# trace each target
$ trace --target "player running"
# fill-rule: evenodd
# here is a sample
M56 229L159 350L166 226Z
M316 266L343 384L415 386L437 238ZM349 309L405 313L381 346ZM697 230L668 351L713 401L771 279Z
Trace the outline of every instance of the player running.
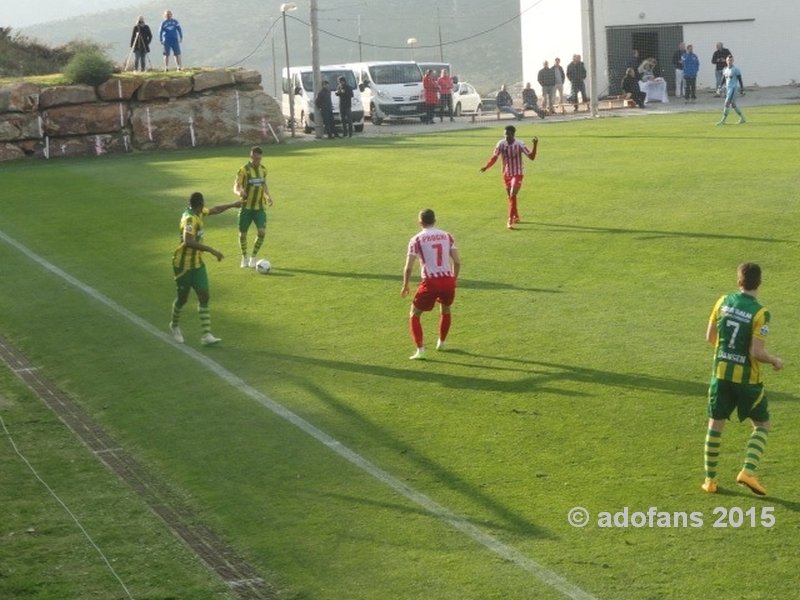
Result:
M502 169L508 200L508 218L507 225L508 229L514 229L513 225L520 221L517 205L517 195L522 185L524 174L523 156L527 156L531 160L535 159L538 146L538 137L533 138L533 149L529 150L524 142L515 139L516 128L512 125L507 125L505 129L505 139L498 142L492 156L480 170L484 172L489 168L494 165L498 158L502 155Z

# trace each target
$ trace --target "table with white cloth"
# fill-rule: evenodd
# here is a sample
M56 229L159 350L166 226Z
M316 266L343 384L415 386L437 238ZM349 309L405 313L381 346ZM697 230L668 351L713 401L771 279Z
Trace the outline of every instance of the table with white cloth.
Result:
M669 98L667 88L667 82L662 78L657 78L647 81L639 81L639 89L646 94L645 103L652 101L667 103L669 102Z

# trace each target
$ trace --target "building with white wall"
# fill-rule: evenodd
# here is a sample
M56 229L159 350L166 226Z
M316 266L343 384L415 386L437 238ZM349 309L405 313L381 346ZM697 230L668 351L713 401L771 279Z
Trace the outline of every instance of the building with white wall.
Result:
M680 41L692 45L700 60L700 71L697 82L698 89L714 88L715 78L711 57L718 41L730 49L743 73L745 86L779 86L800 82L800 63L794 31L800 21L800 3L795 0L672 0L668 2L661 0L520 0L523 65L523 79L534 83L544 60L551 62L558 56L565 66L577 52L596 77L595 86L600 97L619 93L621 79L633 48L639 49L641 59L651 56L657 58L670 90L674 90L674 69L670 60ZM594 69L589 64L591 37L588 25L592 8L594 19Z

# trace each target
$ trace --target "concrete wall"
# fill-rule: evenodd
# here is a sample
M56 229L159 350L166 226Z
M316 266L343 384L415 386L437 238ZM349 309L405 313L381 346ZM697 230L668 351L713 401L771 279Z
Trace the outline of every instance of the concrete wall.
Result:
M602 95L616 84L617 71L609 66L630 55L631 48L608 48L607 29L616 28L629 32L656 32L665 27L682 27L684 43L692 43L702 65L698 79L698 89L713 87L714 73L710 60L717 42L722 42L735 56L746 86L781 86L800 81L800 64L798 60L794 32L800 19L800 3L793 0L767 0L760 2L741 0L670 0L594 0L597 88ZM587 17L589 0L520 0L523 62L524 77L533 79L542 62L560 54L563 63L573 53L580 52L586 61L589 55ZM671 53L657 57L666 68L670 65Z

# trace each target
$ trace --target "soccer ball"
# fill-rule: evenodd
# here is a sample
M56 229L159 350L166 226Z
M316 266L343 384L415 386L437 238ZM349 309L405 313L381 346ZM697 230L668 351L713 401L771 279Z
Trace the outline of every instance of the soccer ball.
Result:
M266 275L270 273L272 265L269 260L264 259L260 259L256 264L256 269L258 273Z

